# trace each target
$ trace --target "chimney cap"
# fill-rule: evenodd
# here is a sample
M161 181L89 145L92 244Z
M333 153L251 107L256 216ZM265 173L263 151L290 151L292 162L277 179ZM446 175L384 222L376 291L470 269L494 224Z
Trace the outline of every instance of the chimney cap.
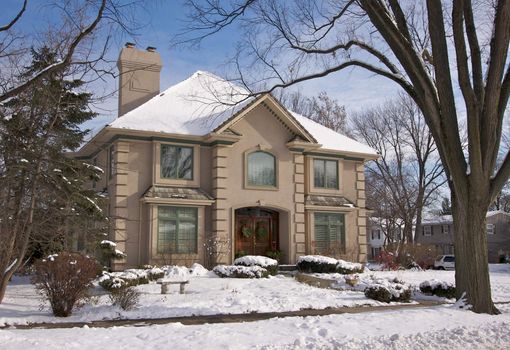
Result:
M135 43L131 42L126 42L125 45L126 48L132 48L136 46Z
M149 46L145 49L149 52L154 52L156 51L156 47L150 46Z

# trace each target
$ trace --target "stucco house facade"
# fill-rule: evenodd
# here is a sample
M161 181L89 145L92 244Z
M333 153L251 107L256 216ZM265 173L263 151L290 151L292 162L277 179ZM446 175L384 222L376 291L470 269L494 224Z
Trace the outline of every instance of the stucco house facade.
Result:
M433 245L440 249L443 254L454 254L454 233L453 220L451 215L444 215L440 216L429 217L424 219L420 229L415 236L416 244ZM487 234L488 256L489 263L498 263L501 256L510 256L510 214L502 211L489 211L486 216L487 224L486 230Z
M247 98L247 91L208 72L197 72L187 79L163 91L159 91L160 58L153 48L142 51L128 44L121 52L118 63L120 72L119 99L119 117L100 131L74 155L105 170L102 179L90 185L108 195L108 211L112 225L109 236L126 255L125 259L113 262L112 269L120 269L148 264L172 263L176 264L205 263L212 254L217 263L230 263L236 255L249 254L268 255L280 253L282 263L294 263L299 255L318 253L340 253L354 261L366 261L367 251L364 163L377 157L375 150L286 109L270 94Z

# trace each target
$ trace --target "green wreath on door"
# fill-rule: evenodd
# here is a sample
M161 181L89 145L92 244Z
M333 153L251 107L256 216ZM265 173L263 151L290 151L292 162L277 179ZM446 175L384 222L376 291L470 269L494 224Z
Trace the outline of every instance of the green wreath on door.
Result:
M256 234L258 238L266 238L268 234L268 231L267 226L263 223L258 222L256 228Z

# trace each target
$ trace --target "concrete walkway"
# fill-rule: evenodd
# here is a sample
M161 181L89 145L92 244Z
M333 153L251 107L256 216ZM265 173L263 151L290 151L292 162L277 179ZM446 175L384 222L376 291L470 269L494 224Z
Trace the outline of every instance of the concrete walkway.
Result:
M419 303L411 304L403 304L383 306L367 306L319 309L305 309L297 311L279 312L236 314L224 314L197 316L191 316L160 318L103 320L86 322L37 323L23 325L3 326L0 329L46 329L69 328L79 327L102 328L125 326L144 327L154 325L159 325L173 323L180 323L184 325L197 325L219 323L232 323L251 322L275 318L294 317L321 316L343 314L352 314L389 311L394 310L424 308L432 308L441 305L442 303L431 301L420 301Z

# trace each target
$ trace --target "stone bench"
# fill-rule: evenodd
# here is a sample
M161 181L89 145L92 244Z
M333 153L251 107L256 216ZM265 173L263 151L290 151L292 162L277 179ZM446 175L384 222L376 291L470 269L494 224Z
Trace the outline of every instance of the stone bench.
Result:
M189 283L189 280L183 280L163 279L158 279L156 284L161 284L161 294L168 294L169 292L170 285L175 284L179 284L180 286L180 294L184 294L185 289L185 285Z

